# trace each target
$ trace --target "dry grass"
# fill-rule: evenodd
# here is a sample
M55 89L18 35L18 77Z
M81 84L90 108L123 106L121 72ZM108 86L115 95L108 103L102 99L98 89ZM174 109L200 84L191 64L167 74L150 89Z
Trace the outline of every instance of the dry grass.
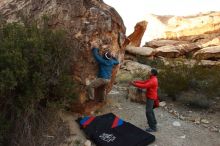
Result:
M188 92L183 92L180 96L179 100L186 105L194 108L200 108L205 109L209 108L211 104L211 100L207 98L204 94L200 94L194 91L186 91Z
M43 109L36 112L35 111L35 115L27 115L22 118L20 118L17 122L15 129L13 129L17 132L13 134L13 137L11 142L10 145L17 146L58 146L65 141L67 137L69 137L70 133L68 128L58 115L58 111L57 111L53 109L47 110L43 110Z

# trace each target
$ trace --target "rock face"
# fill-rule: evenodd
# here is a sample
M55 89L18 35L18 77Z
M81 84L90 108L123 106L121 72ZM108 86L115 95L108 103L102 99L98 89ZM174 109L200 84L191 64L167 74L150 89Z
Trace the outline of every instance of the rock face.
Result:
M141 89L131 86L129 86L128 89L128 99L129 99L134 102L142 103L142 104L146 103L146 95L145 97L146 91L142 89Z
M97 64L93 58L91 53L91 49L90 42L95 40L99 40L100 44L108 44L111 46L110 50L118 57L119 61L122 61L124 57L124 47L123 43L125 39L125 27L121 18L117 12L111 7L107 5L101 0L43 0L39 1L27 0L23 1L19 0L2 0L0 3L0 13L7 22L21 22L25 19L28 23L35 21L40 27L42 24L42 17L46 15L48 18L48 24L50 28L55 29L65 29L68 33L68 37L71 41L70 45L74 51L72 72L74 81L80 84L79 89L80 102L85 102L87 94L85 88L86 90L86 84L95 78L98 70ZM113 72L112 81L113 83L118 67ZM101 47L100 49L100 54L104 51ZM109 92L112 84L108 86Z
M138 22L135 27L134 30L134 32L128 36L128 38L130 41L129 46L140 47L141 41L147 27L147 24L149 24L145 21L140 21L142 22Z

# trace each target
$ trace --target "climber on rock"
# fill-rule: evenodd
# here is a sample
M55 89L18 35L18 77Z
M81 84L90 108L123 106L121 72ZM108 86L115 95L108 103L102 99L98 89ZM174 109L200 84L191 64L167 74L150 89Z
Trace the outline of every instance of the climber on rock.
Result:
M96 79L91 82L88 86L88 91L89 97L91 100L95 100L94 89L99 87L104 86L104 91L100 91L104 93L101 98L102 99L95 99L101 102L105 100L106 92L106 87L107 85L110 81L112 75L112 71L114 66L119 64L118 60L114 57L113 56L110 51L105 51L103 55L100 55L99 52L99 46L97 42L92 42L91 44L92 48L92 52L94 57L98 64L99 68L98 75ZM109 47L108 45L104 45L103 44L102 49L108 49Z

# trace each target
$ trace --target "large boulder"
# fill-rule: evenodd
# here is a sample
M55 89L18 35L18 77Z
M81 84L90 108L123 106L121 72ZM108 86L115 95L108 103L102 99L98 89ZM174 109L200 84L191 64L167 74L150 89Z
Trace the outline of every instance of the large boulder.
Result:
M131 54L146 56L161 56L165 57L174 58L184 55L189 55L187 54L192 53L199 50L202 43L191 43L188 41L167 40L166 40L153 40L147 43L144 45L148 47L136 47L128 46L126 47L126 51ZM208 44L212 44L217 43L216 41L215 42L211 42Z
M169 46L164 46L156 48L154 54L155 52L155 56L160 56L168 58L176 58L182 55L181 54L181 53L177 47L172 45L167 45Z
M197 45L193 44L180 44L176 46L172 45L167 45L159 47L154 49L149 47L137 47L127 46L126 48L126 52L133 55L139 55L149 57L157 57L159 56L169 58L176 58L180 56L182 56L194 51L196 51L200 48Z
M137 55L148 56L152 56L154 52L154 49L149 47L139 47L127 46L126 49L127 52L131 54Z
M145 43L144 47L147 47L156 48L169 45L173 45L174 46L180 44L186 43L186 41L171 40L152 40L150 41Z
M87 84L96 77L98 69L97 63L95 61L91 53L91 49L90 42L94 40L98 40L102 44L108 44L111 46L110 50L117 56L120 62L124 59L124 47L123 43L125 39L125 27L123 21L115 9L107 5L101 0L40 0L42 1L27 0L23 1L19 0L1 0L0 5L0 15L7 22L21 22L30 23L34 21L40 26L44 23L42 17L48 16L48 26L53 29L65 29L68 33L68 37L71 41L70 45L74 51L73 59L73 63L72 70L73 80L79 84L78 89L79 96L80 102L84 102L87 97L86 88L86 84ZM110 91L113 82L118 68L113 69L113 75L111 80L111 84L108 88L108 91ZM100 54L104 51L101 47L100 49Z
M128 71L132 74L139 72L143 72L142 73L147 75L148 73L149 71L150 73L151 68L150 66L136 62L137 61L125 60L121 67L123 69Z
M193 56L193 58L201 60L210 60L208 59L213 60L220 60L220 46L216 46L212 47L207 47L200 50L196 52Z

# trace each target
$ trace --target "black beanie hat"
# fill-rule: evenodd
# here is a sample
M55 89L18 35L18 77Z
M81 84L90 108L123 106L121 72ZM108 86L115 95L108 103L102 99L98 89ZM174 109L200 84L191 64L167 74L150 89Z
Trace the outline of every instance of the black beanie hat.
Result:
M108 52L108 51L104 53L104 57L109 60L109 58L110 60L112 56L110 52Z
M158 72L156 68L152 68L151 71L152 74L156 76L157 76Z

